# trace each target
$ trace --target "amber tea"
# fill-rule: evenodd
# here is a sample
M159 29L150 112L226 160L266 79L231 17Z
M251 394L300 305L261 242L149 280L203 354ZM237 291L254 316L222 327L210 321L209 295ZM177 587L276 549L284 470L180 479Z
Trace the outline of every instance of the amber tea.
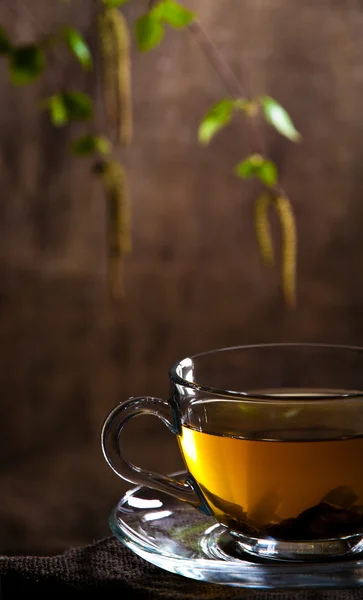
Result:
M117 474L128 481L153 488L156 493L169 494L178 507L174 519L181 519L187 503L204 515L211 511L217 522L194 541L213 557L227 554L244 560L247 554L256 558L302 562L334 560L363 553L363 348L312 344L262 344L219 349L183 358L170 369L171 392L168 401L150 396L131 398L113 409L105 421L102 431L102 448L107 462ZM130 419L144 413L158 416L172 433L176 434L186 468L186 473L167 476L146 471L127 462L120 447L120 437L123 427Z
M179 442L189 472L197 483L216 519L235 532L261 537L272 537L282 540L301 540L322 539L363 531L363 482L362 473L363 451L363 437L338 437L336 432L332 438L318 441L311 441L311 432L296 432L298 439L284 442L284 433L265 434L269 439L246 439L202 432L183 425Z

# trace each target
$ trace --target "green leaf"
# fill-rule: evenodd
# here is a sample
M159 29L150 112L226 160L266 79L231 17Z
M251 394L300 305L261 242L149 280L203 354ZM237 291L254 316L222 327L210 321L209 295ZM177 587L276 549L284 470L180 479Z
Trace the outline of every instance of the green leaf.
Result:
M177 28L183 28L189 25L194 19L195 15L190 11L180 4L174 0L162 0L159 4L152 9L151 14L157 18L162 20L172 27Z
M207 145L217 132L224 127L229 124L232 118L234 109L234 101L230 99L226 99L219 102L209 110L203 119L199 127L198 134L199 142L203 145Z
M117 8L129 1L127 0L103 0L103 4L107 7L110 8Z
M73 142L72 147L72 152L77 155L84 156L89 155L94 153L98 153L104 156L109 155L112 149L112 145L108 139L102 136L86 135L79 138Z
M68 121L68 116L67 111L64 105L62 97L57 95L54 95L45 101L43 104L48 108L51 121L57 127L65 125Z
M151 13L148 13L138 18L135 24L135 33L138 46L140 51L145 52L157 46L163 39L165 32L162 24L158 18Z
M262 183L268 187L274 186L277 182L277 167L271 160L265 159L260 154L254 154L237 164L235 171L236 175L241 178L246 179L253 177L257 177Z
M11 81L15 85L24 85L33 82L42 72L45 66L45 57L41 48L37 45L31 44L14 48L10 51L9 58L9 65Z
M91 53L87 44L81 33L75 29L70 27L66 27L62 29L62 34L67 45L72 53L75 57L80 63L85 70L90 70L92 66L92 58Z
M7 35L3 27L0 27L0 56L5 55L9 53L11 48Z
M236 175L241 178L246 179L255 176L257 172L264 160L262 156L258 154L254 154L237 164L235 171Z
M61 95L65 107L67 112L68 118L74 120L87 120L91 118L93 113L93 106L91 98L86 94L79 92L66 92Z
M265 119L281 134L292 141L297 142L301 139L301 135L296 129L287 111L274 99L268 96L263 96L259 99L262 107Z
M65 92L65 93L54 95L44 100L41 104L44 107L48 109L52 123L56 126L63 126L71 120L87 120L92 117L93 109L91 98L85 94L78 92Z
M278 175L277 168L274 162L270 160L264 160L258 171L257 176L263 184L264 184L268 187L273 187L277 182Z

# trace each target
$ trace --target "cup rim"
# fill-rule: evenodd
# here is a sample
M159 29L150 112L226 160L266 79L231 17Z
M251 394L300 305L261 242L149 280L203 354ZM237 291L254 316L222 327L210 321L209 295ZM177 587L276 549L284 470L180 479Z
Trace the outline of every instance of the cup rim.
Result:
M229 397L246 402L272 403L297 402L303 402L312 401L324 403L329 403L332 401L343 401L354 399L363 398L363 391L346 392L337 394L317 395L311 394L305 397L298 397L294 395L285 394L281 399L276 395L256 393L247 391L241 391L225 390L200 384L195 381L189 381L181 377L177 371L183 361L188 359L192 360L197 358L220 353L242 350L291 347L320 349L324 350L335 350L344 352L351 351L363 353L363 347L359 346L339 344L297 342L284 342L282 343L264 343L240 345L220 348L194 354L177 361L169 370L169 378L175 384L209 394L213 394L224 397Z

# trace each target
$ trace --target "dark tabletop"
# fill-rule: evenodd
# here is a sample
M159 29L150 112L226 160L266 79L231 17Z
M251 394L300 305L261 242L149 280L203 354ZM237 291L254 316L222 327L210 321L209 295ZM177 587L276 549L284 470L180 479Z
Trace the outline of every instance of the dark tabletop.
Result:
M112 536L81 548L71 549L61 555L46 557L33 556L25 557L0 557L0 599L23 597L32 592L39 598L46 598L50 600L61 597L67 600L92 596L96 597L135 600L212 600L223 599L286 600L292 598L299 600L363 600L363 589L318 591L256 591L198 582L178 575L171 574L152 565L140 558L124 547Z

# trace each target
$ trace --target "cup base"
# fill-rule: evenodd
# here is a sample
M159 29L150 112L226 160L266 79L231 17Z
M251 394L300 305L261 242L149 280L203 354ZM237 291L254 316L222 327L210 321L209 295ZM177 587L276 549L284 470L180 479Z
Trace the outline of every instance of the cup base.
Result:
M251 538L231 532L237 546L243 553L247 553L260 558L280 561L299 562L322 562L329 560L347 558L363 551L363 535L359 534L333 539L326 539L314 541L283 541L271 539L263 539Z

